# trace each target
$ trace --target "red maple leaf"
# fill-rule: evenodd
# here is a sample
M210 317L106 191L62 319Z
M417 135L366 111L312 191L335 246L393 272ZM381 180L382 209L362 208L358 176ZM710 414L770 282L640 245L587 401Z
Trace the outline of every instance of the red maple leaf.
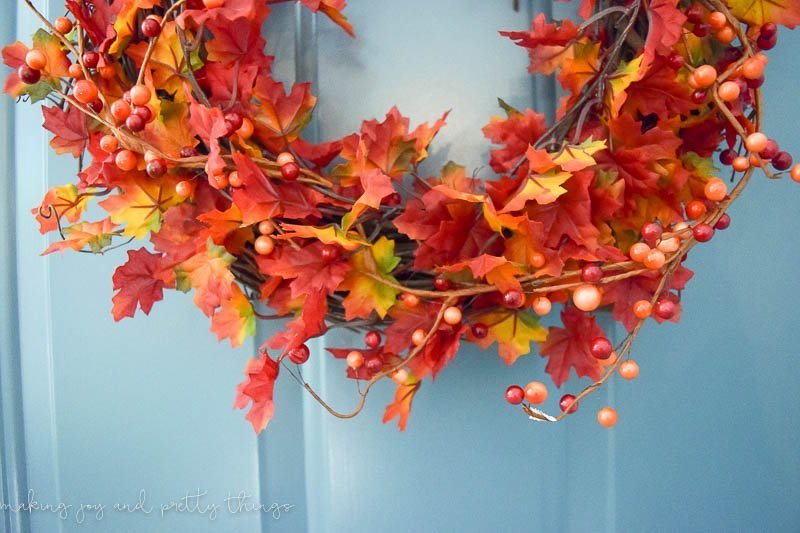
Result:
M136 250L128 250L128 261L116 269L112 278L114 291L120 291L113 296L112 314L116 322L125 317L133 317L138 306L145 314L149 314L153 304L163 298L163 289L175 287L175 275L172 269L164 266L163 254L150 252L144 248Z
M206 47L210 61L229 66L238 63L238 69L245 65L259 65L263 63L265 58L264 49L266 43L261 36L261 20L254 17L240 17L232 20L221 18L209 19L206 24L208 29L213 33L214 37L206 42Z
M233 203L241 210L242 224L247 225L254 224L266 219L274 217L280 214L281 208L278 191L275 185L253 161L250 157L238 152L233 154L233 158L242 185L233 189Z
M545 371L550 374L555 384L559 387L569 379L570 372L573 367L579 377L587 376L596 381L602 376L603 368L598 359L591 354L590 347L591 341L598 337L605 337L603 330L598 326L594 317L571 306L566 306L562 312L561 317L564 328L558 327L551 327L546 340L540 345L540 355L549 359Z
M226 165L220 154L220 150L219 139L226 136L228 129L224 119L224 115L221 109L217 108L210 108L194 101L190 102L190 114L189 123L195 132L203 141L209 149L208 160L206 164L206 172L210 175L218 175L224 170Z
M644 75L642 79L634 83L626 90L627 96L622 113L634 115L638 112L642 117L654 113L660 118L667 118L677 115L687 115L698 106L691 101L692 89L686 83L678 81L676 71L668 67L666 59L661 56L656 56L653 63Z
M656 54L667 55L672 52L672 47L678 42L681 36L686 17L681 10L676 7L678 0L654 0L645 4L650 22L644 50L645 60L645 66L648 66Z
M175 264L185 261L194 255L204 247L206 241L198 236L207 226L196 219L200 211L196 204L183 203L179 205L169 209L163 214L161 225L158 232L151 234L151 240L156 251L164 253L164 262L168 264Z
M559 25L555 23L547 23L544 13L540 13L534 20L530 32L518 31L503 31L499 33L515 41L517 45L527 48L530 59L529 72L534 73L551 74L563 60L567 54L572 41L577 38L579 31L578 27L569 20L565 20Z
M287 149L290 144L298 138L300 133L310 120L317 100L311 92L310 83L299 83L293 85L288 96L283 84L274 80L266 74L261 74L257 79L253 94L253 101L248 107L248 113L254 124L254 135L264 146L268 150L275 154Z
M265 429L272 418L274 413L274 403L273 398L275 382L279 373L279 364L270 358L266 353L262 352L261 356L257 359L248 359L244 372L247 378L237 386L236 399L233 408L240 409L245 409L252 401L252 405L246 416L258 434Z
M506 118L495 116L491 118L489 123L482 130L484 134L492 143L503 147L491 151L490 164L494 171L500 173L508 172L524 157L530 146L538 140L546 129L545 119L544 115L536 113L532 109L527 109L522 113L508 107L508 114ZM522 173L527 172L528 164L527 162L520 167Z
M70 106L66 111L56 106L42 107L44 118L43 127L55 135L49 144L57 154L71 153L76 158L82 154L86 148L89 140L88 119L86 115L74 106Z
M409 378L409 382L398 385L393 401L386 407L382 420L384 424L395 418L398 418L398 429L403 432L406 427L414 396L419 389L421 382L415 379Z

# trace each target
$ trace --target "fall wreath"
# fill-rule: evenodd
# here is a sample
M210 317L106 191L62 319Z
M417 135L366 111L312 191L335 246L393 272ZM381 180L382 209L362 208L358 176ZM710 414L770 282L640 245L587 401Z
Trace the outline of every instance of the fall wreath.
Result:
M531 109L517 110L503 103L504 116L493 116L482 131L494 146L490 161L496 180L475 180L463 167L450 163L432 177L419 166L447 116L413 129L396 108L344 138L316 145L301 137L316 103L308 83L287 87L273 78L262 29L271 0L67 0L65 16L49 22L29 0L24 0L44 23L29 47L19 41L3 49L3 61L15 71L6 79L5 92L24 101L43 102L44 128L53 133L52 149L79 159L77 182L52 188L34 212L42 231L60 235L44 253L67 250L100 253L149 238L150 246L131 249L113 276L113 317L117 320L150 310L166 288L193 292L195 304L210 318L212 331L235 346L256 333L257 319L288 319L283 329L262 345L258 358L249 360L235 402L259 432L273 417L273 388L281 366L333 415L347 419L359 413L372 386L384 377L397 382L397 393L383 416L404 428L419 383L438 374L466 340L487 348L496 343L502 360L511 365L536 343L554 384L560 387L573 371L594 381L578 395L564 394L557 417L538 409L549 394L543 382L508 387L505 398L535 420L558 421L577 409L579 400L618 372L624 379L635 379L639 367L629 358L632 342L647 319L678 321L680 293L693 274L682 263L690 249L730 225L727 210L759 167L769 179L788 175L800 182L800 166L761 131L761 87L767 51L776 45L778 23L792 29L800 20L800 1L678 0L581 1L580 22L534 19L531 30L500 32L528 51L531 74L556 75L564 92L553 124ZM365 331L362 345L329 350L349 378L358 381L359 402L352 411L339 412L323 400L295 369L309 358L308 340L336 327ZM323 13L352 36L342 0L299 0L306 8ZM617 347L609 341L592 313L606 305L629 333ZM561 326L544 329L538 321L561 303ZM87 207L95 201L108 216L96 221L86 220ZM617 413L608 406L597 414L601 425L615 425Z

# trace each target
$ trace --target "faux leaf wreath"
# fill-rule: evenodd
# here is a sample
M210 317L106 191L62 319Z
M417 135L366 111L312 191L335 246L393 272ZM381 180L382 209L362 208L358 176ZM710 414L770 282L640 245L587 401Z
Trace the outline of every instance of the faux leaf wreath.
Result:
M759 167L771 179L787 173L800 182L800 166L760 131L764 52L777 44L777 23L792 28L800 22L800 0L698 0L697 4L674 0L583 1L578 11L583 21L548 22L539 14L529 31L501 32L529 52L531 73L557 76L564 93L553 125L531 109L517 110L500 101L505 115L493 117L482 131L495 146L489 163L499 178L483 182L451 162L436 177L423 174L420 165L447 116L413 129L396 108L343 139L314 145L301 137L317 102L308 83L287 87L273 78L261 28L272 0L66 0L67 15L50 22L27 0L44 24L29 47L19 41L3 49L3 60L12 69L4 90L16 98L53 104L42 109L54 152L73 155L81 164L76 183L52 188L34 211L43 233L58 231L61 237L45 253L70 249L98 254L146 238L152 246L131 250L113 276L115 320L149 311L167 288L193 292L196 305L210 318L212 331L235 346L256 333L256 319L291 318L247 365L235 400L258 432L266 427L274 412L273 389L282 365L331 413L344 419L357 415L374 383L389 376L398 389L383 418L405 427L414 395L424 379L433 379L456 354L462 341L496 347L507 365L528 353L535 342L556 387L575 374L595 381L578 395L563 395L557 418L535 408L547 398L546 385L509 386L505 397L535 420L558 421L577 409L579 400L618 373L634 379L639 369L629 357L632 342L647 319L678 321L681 291L693 273L681 265L689 250L729 225L727 210ZM333 409L290 367L310 358L306 342L334 327L365 330L364 346L328 350L346 363L346 377L361 381L359 404L349 413ZM614 349L592 313L607 305L630 334ZM342 0L300 0L306 8L323 13L352 36ZM554 303L563 303L562 327L542 328L537 317L550 313ZM600 424L613 426L618 414L608 407L597 413ZM86 221L86 208L96 201L108 217ZM253 308L260 301L275 312L265 316Z

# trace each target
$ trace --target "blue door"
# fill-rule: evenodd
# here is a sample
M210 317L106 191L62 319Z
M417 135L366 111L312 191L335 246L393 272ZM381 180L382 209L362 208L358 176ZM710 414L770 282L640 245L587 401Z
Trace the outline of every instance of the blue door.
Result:
M800 529L800 421L790 415L800 399L799 329L794 324L800 230L795 213L800 191L793 182L757 180L732 211L733 226L689 257L697 276L685 294L682 324L647 327L634 348L642 373L634 383L612 382L564 424L543 425L529 421L502 399L505 386L540 378L545 362L532 354L508 368L493 351L467 349L417 396L406 432L379 423L394 387L378 388L359 417L345 422L331 417L291 380L280 380L276 392L277 416L258 439L240 412L232 409L234 385L240 381L243 363L270 332L265 326L255 341L236 350L218 344L190 299L172 293L147 316L115 324L110 316L111 275L124 250L97 257L74 254L39 256L48 241L38 233L29 213L49 186L65 182L74 173L73 161L51 155L38 108L1 101L3 219L0 244L0 392L2 396L2 502L34 502L52 507L28 512L0 511L4 531L336 532L475 531L779 531ZM447 126L436 141L428 170L453 159L488 176L488 144L479 130L498 109L497 96L517 107L555 108L553 86L526 75L526 53L498 35L497 29L524 29L543 8L562 17L570 5L508 0L406 0L402 2L351 1L346 13L356 29L357 40L289 3L273 6L271 50L279 57L277 75L287 81L314 80L320 103L313 127L321 141L357 130L361 119L381 117L394 105L418 122L434 119L452 107ZM767 128L787 150L800 154L796 130L800 111L785 104L794 97L800 36L784 32L767 70ZM336 406L346 409L356 401L352 383L342 383L340 362L323 355L325 346L348 345L339 332L319 341L303 375ZM0 25L3 41L27 40L39 24L22 5ZM619 410L620 422L611 432L596 424L593 413L604 404ZM61 14L62 1L40 1L50 19ZM577 379L564 389L580 390Z

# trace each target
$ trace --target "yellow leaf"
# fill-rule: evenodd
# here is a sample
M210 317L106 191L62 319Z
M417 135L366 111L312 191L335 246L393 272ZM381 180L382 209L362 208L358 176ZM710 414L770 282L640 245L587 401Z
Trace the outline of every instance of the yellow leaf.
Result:
M368 318L374 310L381 318L385 317L388 311L396 302L397 290L381 282L380 278L396 283L396 279L389 274L399 264L400 258L394 255L394 241L382 237L370 248L363 248L352 255L350 259L351 270L339 288L350 292L343 302L347 321L356 318Z
M517 191L499 213L507 213L517 211L523 209L527 203L532 200L540 204L548 204L553 202L560 196L567 192L561 185L569 179L573 175L568 172L560 172L550 171L544 174L534 174L528 177L520 186Z
M608 101L608 106L611 111L612 118L616 118L627 97L626 91L631 84L642 79L644 72L641 72L641 67L644 55L641 55L629 62L621 62L617 69L609 78L607 95Z
M592 155L607 148L606 140L593 141L591 137L577 145L567 145L559 155L553 158L553 161L560 166L564 170L568 172L576 172L596 164L595 160L593 159Z
M531 343L544 341L547 337L547 330L539 324L538 318L528 311L519 312L500 310L490 312L480 316L480 321L489 326L489 334L483 339L477 341L480 346L487 349L494 341L498 343L500 356L511 366L520 356L530 353Z
M337 226L331 225L322 228L311 226L283 223L281 226L285 234L275 237L279 239L304 238L315 238L325 244L337 244L348 251L352 251L362 247L368 247L371 245L354 232L345 232Z

